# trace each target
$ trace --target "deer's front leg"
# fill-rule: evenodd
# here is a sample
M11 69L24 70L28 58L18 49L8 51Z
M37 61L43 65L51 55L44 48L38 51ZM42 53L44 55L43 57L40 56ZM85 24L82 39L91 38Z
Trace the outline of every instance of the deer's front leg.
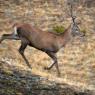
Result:
M32 69L31 65L29 63L24 54L25 48L26 48L28 44L24 39L22 40L21 41L21 45L19 49L19 53L20 53L22 57L25 61L28 67Z
M60 72L58 64L57 58L55 54L56 53L50 52L45 52L53 59L54 63L50 64L50 66L49 67L45 67L46 70L50 70L55 64L55 66L57 70L58 76L60 76Z

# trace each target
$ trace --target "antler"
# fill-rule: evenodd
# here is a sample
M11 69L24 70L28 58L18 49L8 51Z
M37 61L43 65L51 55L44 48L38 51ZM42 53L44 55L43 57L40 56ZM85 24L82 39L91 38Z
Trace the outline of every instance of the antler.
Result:
M70 11L73 23L73 25L72 30L75 31L75 30L80 31L80 29L75 21L76 17L75 15L74 17L73 10L73 3L71 1L70 7Z
M73 23L74 25L75 23L75 18L77 17L73 15L73 6L71 2L70 7L70 11Z

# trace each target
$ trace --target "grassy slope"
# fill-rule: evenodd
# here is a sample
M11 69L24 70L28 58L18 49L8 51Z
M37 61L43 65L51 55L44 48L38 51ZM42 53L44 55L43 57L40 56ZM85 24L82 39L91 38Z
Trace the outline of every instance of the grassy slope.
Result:
M40 76L41 75L32 74L31 70L28 69L22 66L16 66L11 64L11 65L5 62L0 62L0 95L94 95L94 92L89 90L85 89L84 90L76 86L72 86L65 83L61 83L54 81L48 80L48 78Z
M56 76L56 69L54 68L50 71L48 72L43 69L44 66L48 66L50 63L50 58L45 54L39 51L29 47L28 48L25 53L31 64L33 68L32 73L34 75L31 75L31 71L29 70L28 69L23 60L17 51L17 50L19 47L20 42L12 41L4 41L0 46L0 60L4 62L6 63L4 65L1 61L0 70L1 78L0 82L2 93L26 93L22 91L26 91L27 94L28 89L30 91L32 91L27 88L27 83L32 80L29 79L27 82L25 79L20 78L20 76L24 74L29 72L29 75L25 74L24 77L34 76L34 79L36 76L38 80L40 76L41 77L45 78L45 82L47 82L46 79L51 80L49 81L54 81L55 83L59 83L63 84L64 83L68 83L69 85L73 85L76 87L82 88L83 92L86 89L95 90L95 74L94 76L95 68L95 38L94 29L95 25L94 20L95 11L94 8L86 9L83 8L80 12L82 13L79 15L82 22L82 23L83 24L79 25L87 31L86 36L86 41L84 42L80 42L77 38L77 41L75 41L75 38L73 43L68 43L68 44L64 50L63 52L63 48L57 55L58 55L59 64L61 72L62 73L60 78ZM7 3L6 6L2 5L2 7L0 9L0 35L2 35L4 33L10 33L10 31L12 31L11 25L9 22L12 20L10 14L9 17L7 12L6 14ZM18 17L14 20L20 21L18 20L23 21L23 19L19 18L19 17L23 16L23 12L28 8L24 6L26 5L16 6L14 8L12 4L11 6L12 14L16 15ZM37 18L40 13L41 10L44 15L44 11L43 8L41 9L36 9L35 14L37 16ZM29 18L26 18L27 19L26 22L30 22L29 21L28 19L31 19L31 15ZM50 13L50 9L47 8L47 16L49 11ZM11 90L13 85L15 88L12 89L14 90L10 92L10 88ZM33 85L37 85L33 87L38 87L36 86L41 82L37 82L39 83ZM6 64L10 64L8 68ZM14 84L17 84L17 87L15 87ZM25 90L22 89L23 85ZM11 64L14 67L10 67ZM7 83L9 88L5 87L7 86ZM4 77L4 82L2 81L3 79ZM46 86L46 83L43 85ZM15 78L15 74L17 74L16 76ZM7 81L7 77L9 78ZM19 77L18 79L17 81L17 77ZM41 93L45 93L44 91ZM56 88L56 87L57 86L53 87ZM40 93L40 92L41 91L37 92ZM18 13L20 12L21 14ZM24 81L25 83L22 82ZM52 92L47 92L50 93ZM69 94L72 95L74 94ZM19 73L20 71L20 75ZM20 79L20 83L19 81Z

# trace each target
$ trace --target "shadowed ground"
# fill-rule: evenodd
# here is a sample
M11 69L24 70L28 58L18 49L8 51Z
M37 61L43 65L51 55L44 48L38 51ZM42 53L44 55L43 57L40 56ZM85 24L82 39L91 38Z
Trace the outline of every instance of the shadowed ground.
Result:
M31 70L27 70L21 69L20 70L16 67L14 66L10 66L9 64L2 62L0 62L0 95L94 95L94 92L86 89L82 90L83 89L74 86L70 86L70 85L64 83L60 84L61 83L57 83L54 81L50 81L44 77L42 77L38 75L33 75L31 72Z

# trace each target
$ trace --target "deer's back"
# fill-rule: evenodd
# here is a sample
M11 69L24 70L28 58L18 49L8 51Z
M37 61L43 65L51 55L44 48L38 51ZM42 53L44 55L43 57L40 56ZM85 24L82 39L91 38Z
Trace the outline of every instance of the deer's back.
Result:
M48 32L44 31L41 30L31 26L30 24L26 24L22 25L22 27L19 27L18 30L18 34L22 37L26 38L29 42L29 45L41 50L45 51L49 51L47 50L57 52L59 48L58 43L59 45L58 40L59 39L60 40L58 35Z

